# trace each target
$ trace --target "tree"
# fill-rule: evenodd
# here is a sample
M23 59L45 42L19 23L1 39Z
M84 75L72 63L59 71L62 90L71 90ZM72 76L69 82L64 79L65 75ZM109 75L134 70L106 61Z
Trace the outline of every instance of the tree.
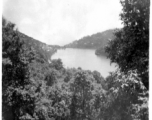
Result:
M3 60L2 65L2 93L3 111L3 115L4 119L14 119L12 120L24 119L28 119L33 118L34 110L34 99L30 93L30 91L29 93L30 87L29 86L31 81L30 80L29 66L28 66L34 59L34 54L31 50L30 48L27 48L23 41L20 38L16 29L15 31L15 24L8 22L3 18L2 35L2 56ZM11 114L10 118L8 116L8 114Z
M51 62L50 67L55 68L57 70L61 70L63 68L63 64L61 60L62 59L58 59L56 60L51 60Z
M71 119L77 120L78 119L83 119L81 120L88 119L93 119L97 118L100 110L100 106L102 102L102 97L104 93L104 91L100 83L99 85L96 80L94 78L92 74L88 74L88 72L82 70L78 70L74 76L73 82L71 82L70 87L72 93L71 100L70 110L71 112Z
M142 82L137 79L140 79L137 75L135 71L131 71L126 74L122 73L118 70L107 77L106 80L108 87L106 99L105 106L103 110L104 111L102 115L106 118L103 119L109 118L107 119L114 120L121 120L123 119L128 120L132 120L136 119L141 120L148 120L148 93L145 87Z
M146 88L149 89L149 81L148 77L149 71L149 20L150 4L150 0L121 0L121 3L123 7L122 11L123 11L120 15L123 22L124 26L121 30L117 30L115 34L115 39L109 42L109 44L106 48L106 53L107 51L108 56L111 60L111 62L114 62L118 64L121 71L126 73L131 70L136 70L138 75L142 78L142 81Z

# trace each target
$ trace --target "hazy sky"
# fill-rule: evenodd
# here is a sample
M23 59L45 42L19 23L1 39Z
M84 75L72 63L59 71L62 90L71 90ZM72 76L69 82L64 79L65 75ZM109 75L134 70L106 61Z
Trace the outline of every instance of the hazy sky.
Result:
M119 14L120 13L122 8L120 3L118 2L121 0L3 0L3 16L8 20L16 24L19 30L20 31L36 39L46 43L49 44L54 44L63 45L71 42L84 36L89 35L109 29L114 28L118 28L122 27L120 19Z

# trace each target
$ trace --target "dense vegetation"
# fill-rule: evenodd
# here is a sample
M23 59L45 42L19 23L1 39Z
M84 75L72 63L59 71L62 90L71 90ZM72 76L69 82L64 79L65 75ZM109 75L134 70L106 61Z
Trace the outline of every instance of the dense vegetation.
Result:
M18 36L19 34L20 39L22 39L26 45L33 48L34 50L35 48L35 52L37 52L40 56L41 57L45 58L46 61L50 60L51 57L57 50L58 49L61 47L57 45L48 45L32 38L18 31Z
M85 48L89 49L93 49L104 48L104 47L108 42L108 40L110 40L114 38L113 31L114 33L114 29L110 29L112 30L107 30L103 32L91 35L92 36L86 36L69 44L67 45L65 45L65 47L74 48L81 48L85 49Z
M46 59L47 57L37 50L37 47L27 44L27 41L22 37L20 32L14 29L15 25L3 19L2 28L2 76L2 119L5 120L78 120L148 120L148 86L144 83L149 83L148 76L148 54L149 29L146 24L149 24L149 0L123 0L121 2L123 6L123 10L121 17L124 23L124 28L116 33L116 38L108 43L110 44L106 49L108 56L112 62L115 62L119 65L117 71L110 73L108 77L104 79L99 72L95 71L94 72L81 70L81 68L77 69L65 69L60 59L51 61L51 64ZM142 14L147 15L143 19ZM143 46L141 50L141 42ZM137 31L132 34L136 29Z
M100 96L105 93L104 87L105 87L104 79L100 75L98 72L94 71L93 73L89 71L84 71L80 69L72 69L66 70L63 66L61 60L52 60L50 64L46 59L45 56L41 56L35 49L25 43L24 39L20 38L20 33L13 29L15 25L3 19L3 35L2 33L3 41L3 71L2 75L3 81L2 80L3 89L2 93L3 115L3 119L6 120L11 119L15 120L30 119L38 119L42 120L49 119L70 119L89 118L93 118L96 113L95 105L99 100Z
M124 26L123 29L119 30L115 33L116 38L112 41L109 42L109 45L106 49L107 54L108 52L108 57L110 58L112 62L114 62L118 63L119 67L120 67L121 71L126 73L131 70L135 70L140 77L143 83L148 90L149 86L149 79L148 75L149 71L149 24L150 4L150 0L130 0L132 1L127 0L123 0L121 1L123 8L123 13L121 14L121 18L123 22Z

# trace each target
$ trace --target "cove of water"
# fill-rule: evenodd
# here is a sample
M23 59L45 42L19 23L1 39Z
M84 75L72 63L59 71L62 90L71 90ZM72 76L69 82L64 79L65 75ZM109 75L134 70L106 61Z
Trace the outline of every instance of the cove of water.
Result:
M115 65L117 64L111 64L110 66L110 60L105 57L107 56L99 56L95 55L95 50L91 49L79 49L68 48L64 49L60 49L50 58L52 59L56 59L60 58L62 61L65 68L76 68L80 67L84 70L89 70L93 71L95 70L101 73L101 74L104 78L108 76L110 71L111 72L114 71L116 69Z

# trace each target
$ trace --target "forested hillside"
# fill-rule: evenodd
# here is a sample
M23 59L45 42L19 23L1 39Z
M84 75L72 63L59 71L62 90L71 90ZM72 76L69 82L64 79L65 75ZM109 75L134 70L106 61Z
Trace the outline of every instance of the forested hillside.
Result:
M24 41L26 45L31 47L34 48L37 53L39 53L40 56L44 58L45 58L46 61L50 60L52 54L53 54L58 50L56 49L60 48L60 46L54 45L48 45L32 38L18 31L18 36L19 34L20 39Z
M103 49L104 47L108 42L108 40L110 40L114 38L113 31L114 33L114 29L110 29L112 30L107 30L103 32L91 35L92 36L86 36L69 44L67 45L65 45L65 47L72 48L81 48L85 49L83 48L93 49L97 49L102 47Z

